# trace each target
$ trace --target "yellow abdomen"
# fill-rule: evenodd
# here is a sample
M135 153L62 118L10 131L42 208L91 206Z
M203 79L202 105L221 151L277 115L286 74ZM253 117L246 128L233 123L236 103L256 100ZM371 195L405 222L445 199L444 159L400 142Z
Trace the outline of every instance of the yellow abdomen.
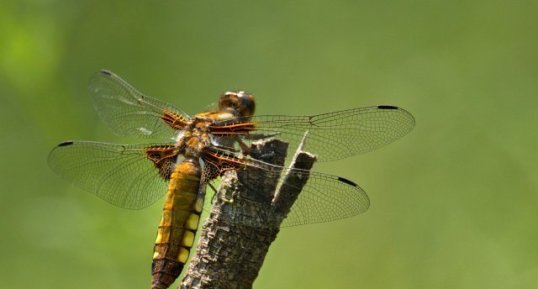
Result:
M192 159L187 159L176 166L170 178L170 182L164 205L162 218L158 229L153 258L152 269L153 278L152 283L152 289L164 289L170 286L180 274L188 258L190 250L193 244L199 220L202 207L200 203L197 204L197 196L200 185L201 169L198 160Z

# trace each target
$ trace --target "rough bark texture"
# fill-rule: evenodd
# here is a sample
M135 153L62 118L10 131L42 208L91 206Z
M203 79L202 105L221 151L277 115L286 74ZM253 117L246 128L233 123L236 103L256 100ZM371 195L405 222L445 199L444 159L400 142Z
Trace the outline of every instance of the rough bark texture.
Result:
M265 171L254 168L249 168L245 170L227 172L224 176L210 214L203 227L197 250L190 263L186 274L180 286L181 289L243 289L252 288L253 283L257 276L270 245L275 239L279 231L280 224L287 214L307 180L308 173L290 174L284 176L284 181L293 186L288 186L275 195L278 182L277 174L269 174ZM287 144L277 140L261 141L254 146L252 156L265 162L283 166L286 155ZM297 151L291 166L295 168L310 170L316 158L308 153Z

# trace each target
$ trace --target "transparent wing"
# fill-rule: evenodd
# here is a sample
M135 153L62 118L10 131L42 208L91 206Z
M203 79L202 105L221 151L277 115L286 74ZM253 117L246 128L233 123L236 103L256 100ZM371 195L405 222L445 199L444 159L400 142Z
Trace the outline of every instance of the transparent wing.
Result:
M89 94L93 99L96 110L103 121L109 125L113 132L119 135L135 136L153 138L164 138L169 139L174 137L177 132L177 128L173 128L170 124L170 122L182 123L190 119L188 115L181 111L166 103L144 95L118 76L109 71L101 70L91 78L89 86ZM169 118L169 122L162 120L165 116Z
M304 146L304 150L315 154L319 161L327 161L336 160L375 150L402 137L411 131L415 123L414 117L404 109L392 106L375 106L371 107L358 108L310 116L288 116L278 115L254 116L250 119L240 119L233 122L252 126L256 129L245 137L255 139L264 136L272 136L289 143L291 149L296 148L301 141L306 131L308 131L308 138ZM226 127L234 126L232 121L225 121L212 126L226 132Z
M281 211L278 202L282 201L289 204L293 202L291 209L281 225L285 227L309 224L329 222L354 216L367 211L370 204L368 196L363 189L353 182L341 177L307 170L287 168L250 159L244 161L249 168L238 173L238 178L246 190L259 192L260 179L268 187L278 183L276 198L277 205L273 202L273 209ZM295 181L288 179L289 175L294 175ZM300 192L297 198L293 203L296 192ZM283 175L287 177L282 180Z
M147 207L163 196L167 189L167 181L160 177L159 171L150 160L146 158L145 149L149 145L124 145L94 142L76 141L69 141L59 145L50 152L48 159L48 164L53 171L82 189L92 193L106 201L119 207L131 209L139 209Z
M370 203L369 199L365 191L356 184L346 179L336 176L315 172L309 172L309 178L291 209L287 217L283 222L281 226L285 227L308 224L329 222L354 216L364 212L368 210ZM290 185L283 183L280 192L285 187Z

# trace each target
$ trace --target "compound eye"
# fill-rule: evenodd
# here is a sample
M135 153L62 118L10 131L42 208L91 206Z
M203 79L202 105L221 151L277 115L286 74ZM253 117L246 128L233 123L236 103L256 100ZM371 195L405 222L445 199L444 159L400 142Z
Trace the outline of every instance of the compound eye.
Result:
M255 110L255 101L254 96L244 91L238 91L236 92L227 92L222 95L219 102L219 110L231 112L240 117L249 117L253 115Z

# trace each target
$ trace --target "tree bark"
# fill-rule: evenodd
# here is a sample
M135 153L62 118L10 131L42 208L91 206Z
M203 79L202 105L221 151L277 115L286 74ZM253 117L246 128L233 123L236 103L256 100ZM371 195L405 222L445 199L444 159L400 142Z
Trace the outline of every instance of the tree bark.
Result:
M260 169L252 167L237 171L229 171L223 176L219 190L209 216L203 227L196 252L192 258L185 276L178 288L185 289L249 289L258 275L270 245L275 239L279 231L280 224L291 208L308 178L308 172L315 161L315 157L311 154L301 151L301 146L293 159L290 167L303 170L285 174L283 180L288 186L282 186L278 192L279 174L272 174ZM284 165L288 144L277 140L264 140L253 145L252 157L262 161L280 166Z

